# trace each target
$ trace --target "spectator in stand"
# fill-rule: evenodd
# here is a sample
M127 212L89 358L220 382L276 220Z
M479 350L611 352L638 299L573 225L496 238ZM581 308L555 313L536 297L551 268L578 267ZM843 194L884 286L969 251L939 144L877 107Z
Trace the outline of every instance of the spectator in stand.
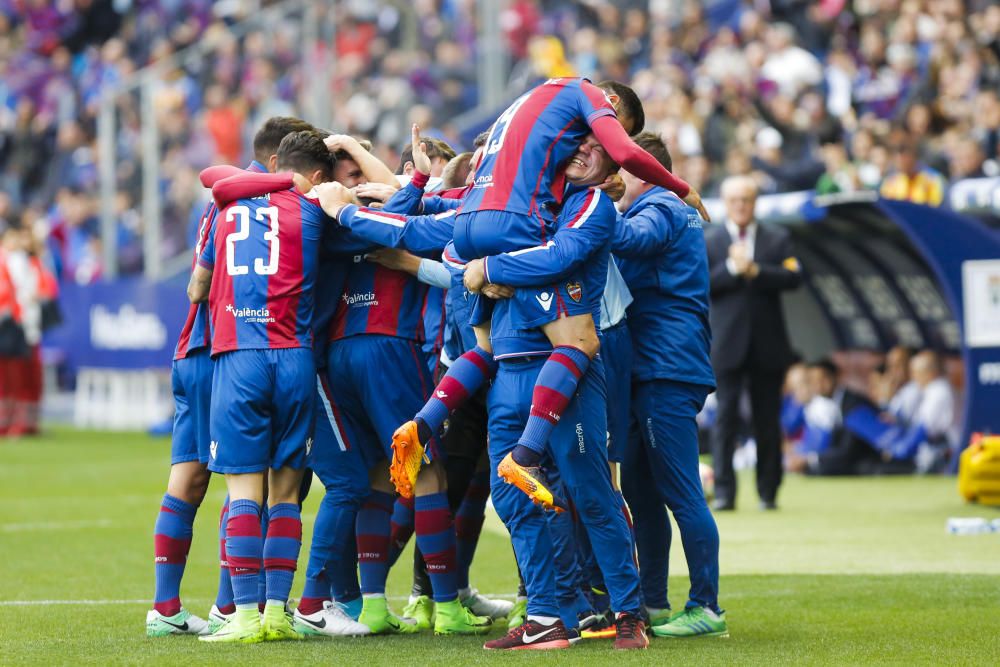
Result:
M816 183L815 189L817 194L821 195L839 193L849 193L861 189L861 184L857 170L848 158L847 152L843 144L838 141L831 141L821 145L821 154L826 170Z
M920 163L918 157L918 149L905 133L899 133L891 149L895 170L886 177L880 188L881 195L888 199L905 200L913 203L939 207L943 201L946 185L944 177L938 172Z
M980 143L970 135L958 139L953 147L950 157L950 177L953 182L964 179L983 178L987 176L984 170L985 157Z
M142 210L141 129L154 121L160 134L164 255L175 254L185 243L191 196L188 188L171 186L211 163L248 161L249 136L234 140L269 115L311 112L298 106L316 84L330 86L332 125L339 133L373 137L372 154L393 165L414 121L461 149L456 130L468 139L480 128L452 122L477 106L480 96L473 64L478 53L476 2L418 2L404 11L388 1L316 3L321 48L334 49L336 66L327 79L306 71L301 6L288 2L261 26L256 8L276 1L117 2L96 0L84 3L60 2L0 3L0 89L8 103L0 111L0 188L12 198L14 220L25 206L51 212L61 208L60 187L74 187L85 210L98 211L96 131L100 99L154 61L162 61L163 74L155 92L157 115L144 119L136 93L116 93L116 190L128 192L131 210ZM957 138L970 135L982 144L985 175L999 173L1000 8L992 0L876 2L776 0L755 3L641 2L524 0L507 4L497 28L510 60L507 72L511 95L551 76L575 75L631 82L646 106L647 126L665 136L680 171L711 192L724 175L748 173L758 131L771 127L781 133L780 162L761 155L753 168L767 190L812 189L822 173L825 147L840 142L848 151L862 187L878 189L888 168L889 123L905 124L920 162L949 175ZM84 281L102 273L97 243L81 244L69 263L89 268L75 274ZM174 55L192 44L202 55L178 60ZM131 258L121 269L139 271L143 264ZM239 38L230 28L254 12L252 20L241 23ZM828 137L830 117L840 121Z

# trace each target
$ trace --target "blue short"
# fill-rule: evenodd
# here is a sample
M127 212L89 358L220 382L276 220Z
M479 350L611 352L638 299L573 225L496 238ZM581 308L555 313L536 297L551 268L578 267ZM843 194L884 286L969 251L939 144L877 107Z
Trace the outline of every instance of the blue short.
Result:
M173 424L171 452L171 465L195 460L207 465L210 457L210 411L213 362L208 348L202 348L189 353L185 358L175 360L172 364L171 380L175 404L175 412Z
M629 442L629 433L631 385L632 343L627 325L624 321L603 331L599 356L603 359L608 395L614 399L607 401L608 461L619 463L623 461Z
M457 215L455 219L454 232L454 247L459 256L466 261L540 245L553 236L555 229L553 222L546 222L535 216L496 210L480 210Z
M285 467L302 468L312 444L315 417L316 385L313 352L307 348L237 350L224 353L216 357L212 386L211 413L211 454L209 469L214 472L231 474L250 473Z
M392 456L392 435L399 426L412 419L423 406L433 387L425 356L416 342L393 336L365 334L350 337L330 343L327 355L327 373L331 398L340 409L346 431L354 437L351 447L357 446L367 467ZM441 458L440 448L435 437L427 449L428 457Z
M334 492L357 498L359 503L369 494L368 469L357 445L358 439L349 427L342 410L334 398L324 370L317 374L316 380L317 400L317 411L313 446L307 459L309 466L319 478L328 492Z
M512 329L523 330L537 328L562 317L581 315L593 315L595 304L584 291L583 282L571 278L548 285L529 288L518 288L511 299L510 318Z

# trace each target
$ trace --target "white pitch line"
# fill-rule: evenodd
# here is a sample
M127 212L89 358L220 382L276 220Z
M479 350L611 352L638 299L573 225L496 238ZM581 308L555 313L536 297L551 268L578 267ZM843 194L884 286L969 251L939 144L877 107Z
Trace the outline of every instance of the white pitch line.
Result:
M71 530L85 528L107 528L112 526L113 522L109 519L98 519L94 520L62 521L48 521L16 523L0 524L0 532L54 531L65 530Z

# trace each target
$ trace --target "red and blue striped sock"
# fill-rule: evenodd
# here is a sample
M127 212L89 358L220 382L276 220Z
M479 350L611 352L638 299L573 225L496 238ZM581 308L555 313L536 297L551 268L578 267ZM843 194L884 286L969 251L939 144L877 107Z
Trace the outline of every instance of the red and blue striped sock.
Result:
M155 577L155 588L154 609L164 616L172 616L178 613L181 608L179 591L191 542L193 523L197 507L165 493L154 527Z
M356 534L361 590L362 594L384 594L388 568L388 555L390 547L390 522L393 505L393 495L373 489L358 513L356 527Z
M456 556L456 536L446 491L432 494L417 496L415 500L415 529L417 545L422 553L433 590L433 597L436 602L447 602L457 598Z
M434 390L431 397L415 417L419 425L423 424L428 431L420 433L422 442L428 440L440 431L444 422L452 412L478 391L481 386L496 374L497 364L492 354L477 346L457 358Z
M396 497L390 525L391 529L390 549L388 562L390 568L395 564L414 532L414 498Z
M219 533L220 574L217 595L215 604L221 613L230 614L234 612L235 608L231 578L226 552L226 525L229 514L229 497L227 494L220 514Z
M234 594L234 603L238 606L256 605L258 601L258 587L263 549L263 542L261 534L260 507L255 501L247 499L230 500L229 507L229 514L226 527L226 554L231 574L231 578Z
M489 470L475 473L470 481L465 494L457 510L455 518L456 548L456 558L457 562L456 581L458 589L469 588L469 572L479 539L484 520L486 504L490 494Z
M301 547L302 533L301 510L297 503L280 503L269 508L268 532L263 541L263 562L266 575L266 600L286 603L289 597Z
M266 602L267 587L266 578L266 573L262 562L258 583L258 605L262 613ZM261 507L261 516L260 518L262 543L266 543L269 521L269 509L266 502Z
M579 382L589 367L590 359L582 350L569 346L557 346L540 371L534 386L529 418L518 444L539 454L543 452L550 436L576 391ZM515 456L515 460L521 465L525 464Z
M309 615L319 612L324 608L324 603L331 600L331 586L324 569L319 572L307 576L302 596L298 604L297 608L302 614Z

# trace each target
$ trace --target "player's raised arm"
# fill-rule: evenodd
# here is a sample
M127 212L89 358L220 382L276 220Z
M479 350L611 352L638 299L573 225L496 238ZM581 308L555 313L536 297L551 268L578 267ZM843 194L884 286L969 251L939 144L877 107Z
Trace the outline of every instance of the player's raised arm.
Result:
M357 164L361 171L369 182L382 183L398 188L399 183L392 171L374 155L363 147L355 138L348 135L340 135L334 134L325 138L324 142L331 153L342 151L346 152Z
M673 174L635 143L628 135L641 132L644 121L641 104L634 92L622 84L610 81L595 85L585 80L581 84L580 102L587 121L598 140L615 162L631 173L646 181L673 191L689 205L695 208L705 220L710 220L699 195L682 179ZM608 100L618 116L611 113Z
M213 196L220 211L234 201L292 188L295 183L292 173L266 174L251 172L246 172L227 177L215 183L212 187Z

